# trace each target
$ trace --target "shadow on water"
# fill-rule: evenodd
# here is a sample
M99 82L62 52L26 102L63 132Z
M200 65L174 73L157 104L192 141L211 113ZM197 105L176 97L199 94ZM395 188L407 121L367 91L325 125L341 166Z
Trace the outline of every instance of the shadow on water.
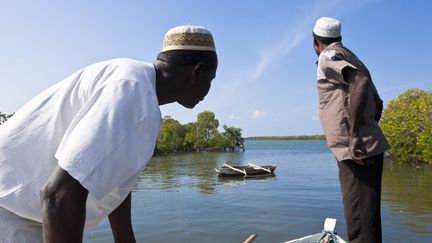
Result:
M269 174L271 175L256 176L242 177L244 176L228 177L218 177L218 180L216 180L220 183L225 183L242 182L246 183L249 181L272 181L276 180L276 174Z

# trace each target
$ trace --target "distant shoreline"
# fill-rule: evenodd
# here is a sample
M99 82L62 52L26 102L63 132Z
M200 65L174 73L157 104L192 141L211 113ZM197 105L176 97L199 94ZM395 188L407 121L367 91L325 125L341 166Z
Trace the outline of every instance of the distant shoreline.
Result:
M302 135L298 136L258 136L246 137L245 140L326 140L324 135Z

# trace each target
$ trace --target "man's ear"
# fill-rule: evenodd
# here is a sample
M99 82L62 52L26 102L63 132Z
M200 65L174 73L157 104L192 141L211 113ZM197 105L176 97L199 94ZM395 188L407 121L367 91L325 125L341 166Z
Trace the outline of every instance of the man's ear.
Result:
M203 62L198 62L194 67L192 72L192 76L194 80L198 79L198 78L204 71L204 67L205 63Z

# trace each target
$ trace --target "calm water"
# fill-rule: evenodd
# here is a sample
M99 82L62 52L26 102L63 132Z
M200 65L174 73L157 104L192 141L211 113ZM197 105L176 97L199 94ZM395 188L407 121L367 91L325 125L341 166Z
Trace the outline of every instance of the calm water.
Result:
M324 218L329 217L338 218L337 231L346 240L346 232L339 186L337 165L333 156L327 149L324 141L246 141L246 152L186 154L156 157L151 160L134 190L133 197L133 220L135 234L138 242L241 242L254 232L259 236L254 242L261 243L280 242L321 231ZM384 166L383 181L382 210L383 238L384 242L432 242L432 166L399 165L386 161ZM234 164L247 164L250 160L257 164L277 164L276 177L264 179L232 180L220 180L213 169L228 161ZM106 221L92 231L85 234L85 242L113 242L108 222Z

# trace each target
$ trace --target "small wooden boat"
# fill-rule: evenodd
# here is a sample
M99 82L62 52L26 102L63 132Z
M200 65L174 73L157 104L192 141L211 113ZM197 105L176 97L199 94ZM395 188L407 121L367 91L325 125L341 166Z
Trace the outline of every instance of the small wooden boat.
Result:
M327 217L324 224L324 228L321 233L318 233L302 237L297 239L287 241L284 243L309 243L313 242L320 243L346 243L346 241L336 234L335 229L336 223L336 219L328 218Z
M273 165L259 166L251 163L247 163L249 164L245 166L233 166L226 163L224 163L222 167L218 168L215 168L216 172L218 173L219 177L244 177L265 176L274 176L274 171L277 167Z

